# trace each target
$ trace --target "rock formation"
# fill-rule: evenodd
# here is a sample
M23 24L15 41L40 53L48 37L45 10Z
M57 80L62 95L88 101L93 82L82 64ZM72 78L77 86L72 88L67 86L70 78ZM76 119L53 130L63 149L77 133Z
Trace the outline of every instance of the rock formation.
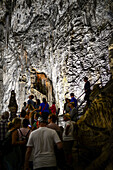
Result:
M77 165L79 168L89 170L112 170L113 168L113 149L112 145L113 141L113 80L111 80L105 87L104 89L100 89L101 94L100 92L98 94L92 102L90 107L85 113L77 122L77 126L75 135L76 137L76 143L75 148L77 149L75 153L74 154L76 155L75 158L78 157L78 160L75 160L75 166Z
M17 102L18 106L19 106L18 111L20 111L22 104L31 92L31 81L32 69L36 69L37 73L43 72L51 82L57 106L60 108L62 113L63 106L65 98L70 92L74 92L77 98L83 91L84 84L83 79L84 76L88 76L91 83L92 84L99 78L98 82L103 86L109 81L112 70L112 58L108 50L111 46L110 40L112 39L113 21L113 4L112 0L37 0L39 1L31 0L2 0L0 3L0 75L0 86L1 92L0 99L2 102L0 110L6 110L8 105L11 91L15 90ZM109 59L111 62L111 72L110 70ZM78 100L81 102L82 98ZM49 102L51 102L52 98Z
M78 121L75 136L76 134L75 151L75 163L79 168L89 170L108 170L113 169L112 163L113 161L112 152L113 134L112 130L113 112L113 43L113 4L112 0L37 0L1 0L0 3L0 102L0 111L7 110L9 103L11 91L15 91L18 108L20 112L23 102L26 101L30 93L35 94L40 100L43 95L46 96L51 105L53 98L56 102L56 106L60 108L60 112L62 115L63 105L66 97L69 97L70 92L75 92L75 97L79 97L83 91L84 84L83 77L87 75L92 85L94 82L99 83L94 86L91 96L92 103L90 107ZM81 103L83 96L77 102Z
M16 98L14 90L12 90L11 93L10 101L8 106L10 113L10 120L11 120L16 117L16 115L18 108L16 100Z

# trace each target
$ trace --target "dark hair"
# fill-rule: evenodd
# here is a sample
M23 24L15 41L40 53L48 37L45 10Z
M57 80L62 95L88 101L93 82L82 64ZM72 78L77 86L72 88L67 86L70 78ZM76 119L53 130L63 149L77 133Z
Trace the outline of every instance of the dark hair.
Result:
M32 99L35 97L32 95L28 96Z
M43 123L47 124L47 120L45 119L41 116L38 118L39 123Z
M21 119L17 117L15 117L14 119L13 117L12 123L14 126L18 123L21 123Z
M26 106L26 102L22 103L25 105L23 106Z
M46 98L43 98L43 102L46 103Z
M88 80L88 76L87 78L85 75L84 80Z
M36 103L39 104L40 104L40 99L36 99Z
M23 127L27 128L29 124L30 124L28 119L24 119L22 125L23 123Z
M74 96L74 93L71 93L70 96Z
M52 114L49 115L50 119L52 119L52 121L54 124L57 120L57 116Z
M66 102L69 101L70 103L70 99L66 98Z
M20 115L22 115L20 116L24 118L26 114L26 111L24 110L22 110Z

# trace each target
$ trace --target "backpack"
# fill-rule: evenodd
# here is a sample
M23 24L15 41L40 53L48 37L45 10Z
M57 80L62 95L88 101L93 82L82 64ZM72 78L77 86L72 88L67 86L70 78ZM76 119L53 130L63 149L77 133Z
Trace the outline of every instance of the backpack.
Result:
M9 153L13 150L12 139L12 132L13 132L18 129L15 129L11 131L8 131L3 142L2 143L2 151L3 155L5 155Z
M20 146L20 147L22 159L22 164L24 164L25 158L26 148L26 144L23 145ZM22 131L19 129L19 130L21 134L22 140L26 140L26 142L27 144L29 134L30 132L30 130L28 131L26 135L23 135Z
M28 136L30 132L30 130L28 131L26 135L23 135L22 131L19 129L19 132L20 130L22 140L26 140L26 144L28 140Z

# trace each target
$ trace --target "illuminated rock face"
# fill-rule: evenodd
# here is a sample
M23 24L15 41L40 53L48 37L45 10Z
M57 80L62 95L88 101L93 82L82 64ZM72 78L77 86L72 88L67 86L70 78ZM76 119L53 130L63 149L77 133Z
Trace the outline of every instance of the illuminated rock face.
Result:
M112 37L109 44L109 59L110 65L112 76L113 79L113 35L112 33Z
M57 106L61 108L61 114L65 96L70 97L68 93L74 92L77 98L83 91L84 84L83 79L84 76L88 76L92 84L99 78L98 82L102 84L102 86L106 84L110 78L109 54L108 50L110 39L112 38L113 22L113 4L111 0L106 0L102 1L96 0L71 0L67 1L61 0L40 0L36 1L16 0L12 1L8 0L6 4L4 0L0 2L0 19L1 23L0 30L1 28L0 45L0 54L2 62L2 66L0 74L3 78L0 85L1 89L4 93L0 97L3 102L3 109L2 109L2 105L0 110L5 110L9 104L10 94L12 90L15 90L19 112L22 104L31 92L31 70L35 69L38 73L43 72L52 83L55 98ZM7 48L5 43L9 44ZM6 13L8 9L10 12ZM49 102L51 103L52 98Z
M84 115L78 120L77 125L77 129L76 134L75 134L78 145L79 153L79 160L81 164L82 168L81 169L93 170L98 169L96 170L103 169L113 169L113 149L112 145L113 141L113 79L108 82L103 90L101 90L101 93L95 98L91 104L90 108L86 111ZM77 163L75 159L75 161L75 166ZM77 155L76 154L78 153L75 153L76 157Z

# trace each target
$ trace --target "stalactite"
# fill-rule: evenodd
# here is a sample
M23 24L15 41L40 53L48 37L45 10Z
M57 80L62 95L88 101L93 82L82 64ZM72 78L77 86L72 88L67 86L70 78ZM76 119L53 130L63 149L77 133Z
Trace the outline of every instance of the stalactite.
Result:
M62 10L63 4L62 0L59 2L60 10L61 8Z
M26 3L30 9L32 2L32 0L26 0Z
M13 2L13 10L16 5L16 1L18 0L12 0Z
M6 41L6 45L8 48L9 35L9 24L10 26L9 19L9 15L7 13L6 20L6 32L5 37Z
M5 21L6 29L5 41L6 39L6 45L8 48L9 36L10 30L11 20L11 16L13 11L16 4L16 0L6 0L5 2L6 10L6 14L5 19L6 17Z
M26 66L27 64L27 51L25 49L25 54Z
M95 15L97 4L97 0L93 0L93 5L92 14L94 15L95 21L96 19L96 15Z
M5 36L6 46L8 49L9 35L9 31L11 20L12 6L12 0L8 1L9 0L6 0L5 5L6 3L6 8L7 10L6 15L5 19L6 18L5 20L6 32Z

